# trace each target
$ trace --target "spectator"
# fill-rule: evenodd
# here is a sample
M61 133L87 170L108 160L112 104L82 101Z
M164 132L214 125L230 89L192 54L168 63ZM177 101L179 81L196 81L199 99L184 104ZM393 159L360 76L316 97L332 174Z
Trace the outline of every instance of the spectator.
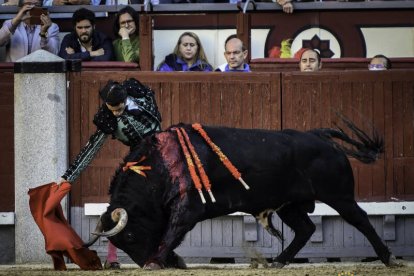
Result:
M95 30L95 16L93 12L85 8L80 8L72 15L72 22L74 29L71 33L66 35L63 39L59 52L59 56L65 59L80 59L84 61L108 61L113 59L113 49L111 40L102 32Z
M114 33L117 38L113 42L115 57L117 61L134 62L139 63L139 27L138 29L139 19L138 14L132 7L128 6L121 9L117 14L115 18L114 25Z
M312 72L320 70L322 68L322 64L319 52L313 49L304 49L301 54L299 63L300 71L303 72Z
M285 13L293 13L294 7L293 9L292 0L273 0L273 1L278 3L282 8Z
M368 66L368 69L374 71L382 70L386 70L391 69L391 61L385 55L379 54L380 55L375 55L371 60Z
M44 0L43 3L44 6L61 5L95 5L93 6L102 5L107 5L107 6L111 5L115 5L115 0ZM133 4L141 4L142 2L137 0L123 1L118 0L118 4L124 4L128 3Z
M225 50L224 54L227 64L220 65L215 71L230 72L250 72L250 67L245 61L248 54L248 51L243 44L243 42L235 35L230 35L225 42Z
M196 34L192 32L184 32L179 38L173 52L165 57L165 60L159 64L156 71L212 71L212 67L209 63L206 56L200 40Z
M87 5L92 4L96 1L86 0L44 0L43 3L44 6L67 5ZM98 1L97 5L99 5L99 2L101 1Z
M30 24L30 11L32 8L41 6L41 0L24 0L19 3L20 8L17 14L13 19L5 21L0 31L0 46L6 46L6 61L10 61L13 62L37 50L42 49L57 55L59 50L59 27L51 21L49 15L42 14L40 17L41 24Z
M4 6L18 6L19 4L19 0L5 0L5 2L1 4Z

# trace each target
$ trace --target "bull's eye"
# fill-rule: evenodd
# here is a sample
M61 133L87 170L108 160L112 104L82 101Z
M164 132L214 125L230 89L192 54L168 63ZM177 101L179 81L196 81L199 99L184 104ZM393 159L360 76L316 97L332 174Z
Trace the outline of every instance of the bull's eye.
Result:
M126 239L129 241L134 241L135 239L134 234L130 232L129 231L126 235Z

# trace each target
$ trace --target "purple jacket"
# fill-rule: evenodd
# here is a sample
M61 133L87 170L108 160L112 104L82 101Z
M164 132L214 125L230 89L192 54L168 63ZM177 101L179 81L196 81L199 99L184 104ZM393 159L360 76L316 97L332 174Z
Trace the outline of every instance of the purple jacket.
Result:
M156 71L168 71L166 72L173 71L213 71L213 69L211 65L207 63L202 62L198 60L193 64L192 64L190 68L185 61L178 57L174 54L169 54L171 55L166 56L164 62L159 65Z

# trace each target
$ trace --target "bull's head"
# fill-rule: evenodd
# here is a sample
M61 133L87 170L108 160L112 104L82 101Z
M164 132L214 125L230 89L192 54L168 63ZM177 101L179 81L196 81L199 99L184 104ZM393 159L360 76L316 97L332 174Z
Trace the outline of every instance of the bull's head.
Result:
M107 210L100 218L94 233L94 238L84 245L88 246L92 244L101 236L107 237L114 245L122 250L129 255L134 262L141 266L145 264L158 249L166 223L166 216L162 208L163 202L164 189L165 185L161 185L163 177L162 171L148 170L145 176L130 169L124 171L121 167L115 176L111 184L111 200L110 205ZM159 167L154 159L148 158L145 163L153 168ZM139 160L139 158L133 156L128 158Z
M143 266L155 251L154 251L157 247L157 237L152 234L151 231L146 231L145 227L133 226L133 222L128 222L128 214L126 210L122 208L117 208L110 212L103 213L99 220L95 232L91 233L95 236L84 246L90 246L100 237L107 237L116 247L121 249L131 257L138 265Z

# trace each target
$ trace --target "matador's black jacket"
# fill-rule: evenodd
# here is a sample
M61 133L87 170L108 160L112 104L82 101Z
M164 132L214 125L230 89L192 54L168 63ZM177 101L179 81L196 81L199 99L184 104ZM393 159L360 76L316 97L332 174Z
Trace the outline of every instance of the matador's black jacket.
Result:
M88 143L85 145L76 158L62 177L72 183L89 164L102 146L105 140L109 136L118 140L132 148L138 144L144 137L153 133L161 129L161 117L156 104L154 94L152 90L135 79L132 78L122 83L128 93L125 110L121 116L115 117L104 102L95 116L93 121L97 128L96 132L90 137Z

